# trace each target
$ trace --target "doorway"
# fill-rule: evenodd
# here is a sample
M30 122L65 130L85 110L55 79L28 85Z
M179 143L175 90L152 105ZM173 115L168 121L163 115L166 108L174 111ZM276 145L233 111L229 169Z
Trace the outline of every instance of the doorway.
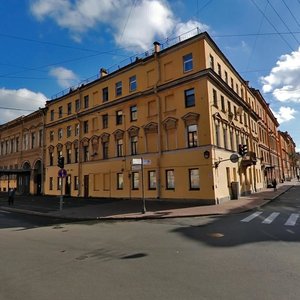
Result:
M84 196L85 198L89 197L89 175L84 175Z

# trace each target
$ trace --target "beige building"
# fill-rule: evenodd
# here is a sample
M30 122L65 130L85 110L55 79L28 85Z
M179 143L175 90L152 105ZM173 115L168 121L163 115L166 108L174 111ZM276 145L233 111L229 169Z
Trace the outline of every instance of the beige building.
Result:
M43 143L43 127L44 110L42 109L25 116L23 116L4 124L0 126L0 191L8 191L9 188L17 188L17 193L30 194L39 194L43 192Z

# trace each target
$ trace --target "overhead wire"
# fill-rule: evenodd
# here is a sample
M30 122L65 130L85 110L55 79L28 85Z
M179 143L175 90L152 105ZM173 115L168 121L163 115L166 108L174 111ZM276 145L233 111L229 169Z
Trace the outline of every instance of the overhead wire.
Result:
M251 1L257 9L264 17L268 22L281 38L292 51L294 50L293 48L290 44L282 35L267 16L266 15L256 3L254 0L251 0Z

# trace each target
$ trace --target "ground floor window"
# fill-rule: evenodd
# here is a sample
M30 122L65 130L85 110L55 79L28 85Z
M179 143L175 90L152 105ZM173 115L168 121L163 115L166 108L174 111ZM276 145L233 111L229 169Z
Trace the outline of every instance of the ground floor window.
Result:
M175 181L174 170L166 170L166 188L169 189L175 189Z
M53 177L50 177L49 180L49 190L53 190Z
M155 190L156 188L156 171L148 171L148 189L151 190Z
M62 179L63 178L59 177L57 179L57 190L61 190L62 184Z
M134 190L139 189L139 173L137 172L133 172L132 175L132 189Z
M124 186L124 180L123 173L117 173L117 188L118 190L122 190Z
M198 190L200 189L199 174L199 169L189 169L189 176L190 190Z
M78 176L74 176L74 190L78 190L79 185L79 181Z

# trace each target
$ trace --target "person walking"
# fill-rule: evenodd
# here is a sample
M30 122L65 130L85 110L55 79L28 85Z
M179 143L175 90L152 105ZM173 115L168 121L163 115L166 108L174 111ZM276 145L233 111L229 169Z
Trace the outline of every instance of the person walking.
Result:
M274 190L275 191L277 191L277 182L275 178L274 178L272 182Z
M11 206L9 205L14 205L14 202L15 190L16 189L13 188L9 189L8 196L8 205Z

